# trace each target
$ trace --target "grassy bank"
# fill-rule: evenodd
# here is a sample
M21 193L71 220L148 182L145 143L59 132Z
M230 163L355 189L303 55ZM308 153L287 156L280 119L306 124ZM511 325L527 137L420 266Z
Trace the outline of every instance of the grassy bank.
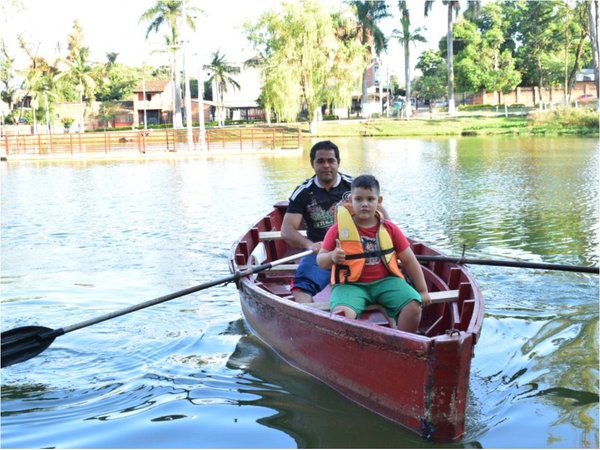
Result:
M568 112L550 112L521 116L460 115L452 117L448 116L439 116L431 119L420 116L409 121L387 118L364 120L350 120L328 121L319 122L316 137L384 136L431 136L508 135L570 135L597 136L599 132L599 114L592 111L572 111ZM308 124L303 125L303 132L308 133Z

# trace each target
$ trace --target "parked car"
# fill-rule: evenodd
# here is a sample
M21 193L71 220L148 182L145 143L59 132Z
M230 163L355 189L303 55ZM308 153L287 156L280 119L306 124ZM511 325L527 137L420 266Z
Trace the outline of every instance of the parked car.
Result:
M594 95L590 94L585 94L578 97L577 96L577 101L580 102L588 102L595 101L596 99L596 97Z

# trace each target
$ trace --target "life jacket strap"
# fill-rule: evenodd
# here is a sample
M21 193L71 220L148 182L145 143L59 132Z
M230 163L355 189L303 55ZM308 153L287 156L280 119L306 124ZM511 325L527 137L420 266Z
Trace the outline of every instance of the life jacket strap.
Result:
M351 272L350 267L350 266L342 264L338 264L334 267L336 267L335 272L335 284L346 283L347 283ZM346 272L344 273L343 282L340 278L340 275L342 271Z
M366 258L381 257L384 255L389 254L394 252L394 248L388 248L390 249L383 250L379 250L370 252L366 252L357 254L349 255L346 256L345 259L350 260Z

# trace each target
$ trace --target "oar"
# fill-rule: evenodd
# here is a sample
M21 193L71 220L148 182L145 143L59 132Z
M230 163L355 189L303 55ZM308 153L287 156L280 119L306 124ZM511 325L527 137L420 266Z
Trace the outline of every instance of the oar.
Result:
M478 259L462 257L441 256L433 255L416 255L417 260L421 262L440 261L438 262L454 263L460 265L466 264L479 265L498 266L539 269L577 272L586 273L600 273L600 267L579 266L545 263L539 263L503 260Z
M205 283L182 290L113 312L62 328L53 329L40 326L27 326L15 328L1 333L1 367L6 367L33 358L50 346L54 339L69 332L121 316L139 310L202 290L215 286L239 280L249 275L257 273L311 254L313 250L308 250L268 263L251 267L221 279Z

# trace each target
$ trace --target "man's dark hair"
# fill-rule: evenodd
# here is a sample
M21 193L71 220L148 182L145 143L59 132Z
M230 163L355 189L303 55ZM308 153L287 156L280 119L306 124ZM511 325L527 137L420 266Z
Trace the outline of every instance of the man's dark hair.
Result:
M374 176L370 175L361 175L355 178L354 178L351 185L351 189L360 188L372 190L378 194L380 193L380 185L378 181Z
M332 142L328 140L324 141L321 141L314 144L310 151L310 160L312 165L316 157L317 150L333 150L336 158L339 164L340 159L339 150L337 146Z

